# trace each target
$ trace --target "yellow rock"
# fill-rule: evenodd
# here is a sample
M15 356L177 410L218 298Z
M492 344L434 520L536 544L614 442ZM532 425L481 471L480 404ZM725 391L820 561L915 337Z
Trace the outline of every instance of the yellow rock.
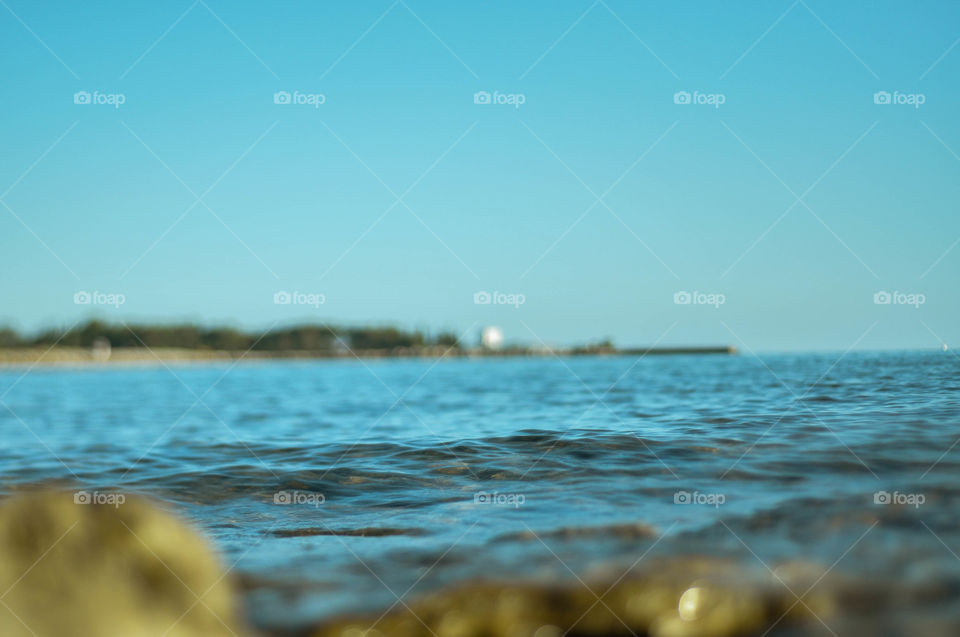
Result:
M558 582L469 582L430 594L382 617L379 613L328 620L314 630L316 637L364 637L358 634L344 632L344 628L369 626L371 621L378 621L378 628L388 637L561 637L565 634L590 636L641 635L652 637L763 637L774 622L786 629L815 621L807 610L783 615L796 598L778 581L774 583L762 575L742 569L735 561L701 556L670 558L646 564L643 570L634 570L627 576L617 576L612 582L602 579L587 585L582 581ZM806 575L811 568L795 566L794 571Z
M27 492L0 502L0 635L7 637L62 637L79 634L88 637L214 637L244 634L236 619L230 589L217 560L204 540L179 520L142 499L115 494L106 499L109 503L88 503L91 498L58 492Z

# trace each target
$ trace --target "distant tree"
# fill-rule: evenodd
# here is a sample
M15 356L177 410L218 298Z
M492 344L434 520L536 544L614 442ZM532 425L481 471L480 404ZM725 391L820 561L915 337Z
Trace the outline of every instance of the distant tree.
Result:
M446 347L459 347L459 338L457 334L453 332L441 332L436 335L435 340L436 345Z
M616 350L615 346L610 338L608 338L598 342L575 346L571 351L575 354L593 354L614 352Z
M17 333L13 329L7 328L0 328L0 347L16 347L24 345L25 343Z
M297 350L312 351L328 351L333 349L336 338L336 333L334 329L325 325L304 325L272 331L261 338L254 347L258 350L269 351Z
M353 350L366 350L391 349L401 347L405 348L421 346L424 344L424 336L420 331L405 332L393 327L385 328L354 328L347 331Z
M250 333L230 327L205 328L189 324L155 325L131 324L109 324L99 320L93 320L66 331L51 329L40 333L31 339L24 339L11 329L0 329L0 347L11 347L17 344L48 345L56 344L75 347L90 347L99 339L105 339L114 347L135 347L225 350L295 351L330 352L342 350L347 347L358 350L391 350L397 348L415 348L424 346L426 339L421 330L408 331L393 327L364 327L342 328L320 324L295 326L272 330L268 334ZM434 343L448 347L458 345L456 334L443 331L433 339Z

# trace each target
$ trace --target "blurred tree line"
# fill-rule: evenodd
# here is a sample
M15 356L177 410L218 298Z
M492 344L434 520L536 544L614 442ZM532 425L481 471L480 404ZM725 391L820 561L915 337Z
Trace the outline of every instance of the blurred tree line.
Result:
M118 325L95 320L68 330L49 329L31 337L22 335L9 328L0 328L0 348L60 345L70 347L90 347L99 339L105 339L114 347L180 348L214 350L304 351L389 350L397 348L416 348L430 346L459 347L457 334L445 331L431 336L417 330L408 331L392 327L342 327L323 325L303 325L274 329L265 334L250 332L228 327L203 327L191 324L171 325Z

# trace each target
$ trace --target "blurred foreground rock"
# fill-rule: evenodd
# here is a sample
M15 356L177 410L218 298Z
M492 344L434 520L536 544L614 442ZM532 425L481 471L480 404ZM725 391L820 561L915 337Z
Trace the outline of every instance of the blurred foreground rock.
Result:
M554 585L532 584L472 583L437 593L407 605L398 603L390 613L338 618L318 627L314 637L549 637L576 636L727 637L764 635L775 625L781 635L801 625L803 634L820 634L822 620L830 618L834 610L828 597L805 595L802 604L789 590L805 591L794 572L781 574L782 581L746 573L734 564L715 558L675 558L642 574L622 578L610 577L591 584Z
M110 504L86 503L72 493L27 492L0 502L0 635L7 637L66 637L74 634L89 637L193 637L242 636L233 605L231 589L214 554L202 538L176 518L144 500L116 495Z

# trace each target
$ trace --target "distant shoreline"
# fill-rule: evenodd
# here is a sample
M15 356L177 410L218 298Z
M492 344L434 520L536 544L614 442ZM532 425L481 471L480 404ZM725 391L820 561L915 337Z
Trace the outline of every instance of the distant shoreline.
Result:
M509 348L497 350L435 346L387 349L326 351L296 350L264 351L218 350L183 348L165 348L125 347L113 348L107 357L90 348L57 346L52 348L34 347L0 348L0 367L89 365L94 366L109 366L129 364L157 364L189 362L212 362L284 360L357 360L431 358L464 359L569 356L635 356L708 354L731 355L737 353L736 347L729 346L626 348L622 349L608 348Z

